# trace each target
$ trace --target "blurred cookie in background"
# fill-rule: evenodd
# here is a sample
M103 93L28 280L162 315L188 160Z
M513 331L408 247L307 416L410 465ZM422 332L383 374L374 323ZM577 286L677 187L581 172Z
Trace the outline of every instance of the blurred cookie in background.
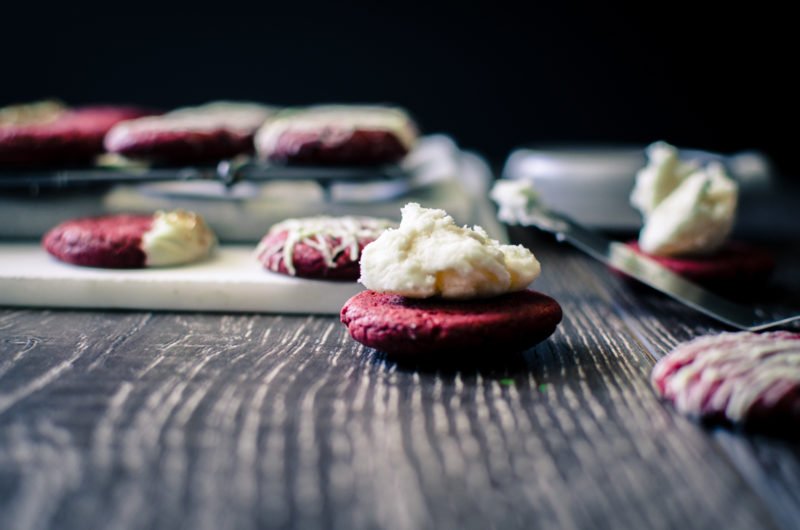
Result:
M418 134L416 125L405 111L397 107L357 105L322 105L284 111L266 122L256 135L256 148L260 158L277 163L318 166L364 166L397 163L415 146Z
M105 139L105 146L108 151L131 159L142 160L161 165L179 165L210 164L239 155L252 153L254 149L253 140L256 130L276 111L275 107L254 103L220 101L194 107L180 108L162 115L122 122L109 131Z
M103 138L116 123L152 114L152 111L132 106L98 105L71 108L59 102L49 100L0 108L0 167L19 168L59 167L90 165L96 156L103 152Z

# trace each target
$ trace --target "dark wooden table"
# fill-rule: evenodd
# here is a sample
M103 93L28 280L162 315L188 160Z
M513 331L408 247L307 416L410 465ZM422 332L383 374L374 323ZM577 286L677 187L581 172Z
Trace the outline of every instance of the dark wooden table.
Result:
M582 255L528 232L517 231L515 237L532 246L545 268L535 287L561 301L565 318L552 338L520 357L484 366L436 370L399 366L352 341L336 317L0 309L0 529L76 528L441 528L693 528L800 528L800 446L788 439L701 427L659 401L647 381L654 362L682 340L724 328L652 292L635 288ZM782 294L795 292L782 281L793 280L793 264L777 278Z

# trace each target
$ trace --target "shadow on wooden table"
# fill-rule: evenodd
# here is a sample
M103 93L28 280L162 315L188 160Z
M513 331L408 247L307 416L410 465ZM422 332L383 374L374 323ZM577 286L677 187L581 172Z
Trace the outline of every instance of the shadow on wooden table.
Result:
M501 380L513 377L531 375L536 379L541 379L546 372L569 370L569 366L564 365L566 359L575 359L571 356L560 356L554 352L563 350L566 346L560 343L561 337L557 334L533 347L521 352L505 353L482 351L467 352L460 354L446 354L433 357L412 357L394 356L369 348L364 348L361 355L363 363L406 372L416 372L437 375L444 378L453 377L457 375L464 377L480 375L481 377Z

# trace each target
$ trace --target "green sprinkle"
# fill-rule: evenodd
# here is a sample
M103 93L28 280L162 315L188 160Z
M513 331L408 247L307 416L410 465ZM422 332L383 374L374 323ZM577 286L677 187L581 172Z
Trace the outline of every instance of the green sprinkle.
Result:
M500 384L504 385L505 386L513 386L514 384L514 379L510 378L505 378L500 380Z
M538 388L539 392L543 393L547 391L548 385L545 383L543 383L538 386Z

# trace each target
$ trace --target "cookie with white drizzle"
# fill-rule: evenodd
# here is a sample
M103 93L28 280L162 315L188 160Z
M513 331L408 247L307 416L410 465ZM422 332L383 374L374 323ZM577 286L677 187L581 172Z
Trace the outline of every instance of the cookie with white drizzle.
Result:
M764 333L737 332L703 336L679 345L669 354L658 362L652 371L651 380L660 395L673 403L679 412L710 422L731 422L735 424L793 430L797 431L800 424L800 334L784 331Z
M289 219L273 225L257 247L256 256L268 271L305 278L347 281L356 281L359 276L359 261L361 253L365 246L375 240L385 229L395 226L391 220L363 217L347 216L341 217L318 216L314 217Z

